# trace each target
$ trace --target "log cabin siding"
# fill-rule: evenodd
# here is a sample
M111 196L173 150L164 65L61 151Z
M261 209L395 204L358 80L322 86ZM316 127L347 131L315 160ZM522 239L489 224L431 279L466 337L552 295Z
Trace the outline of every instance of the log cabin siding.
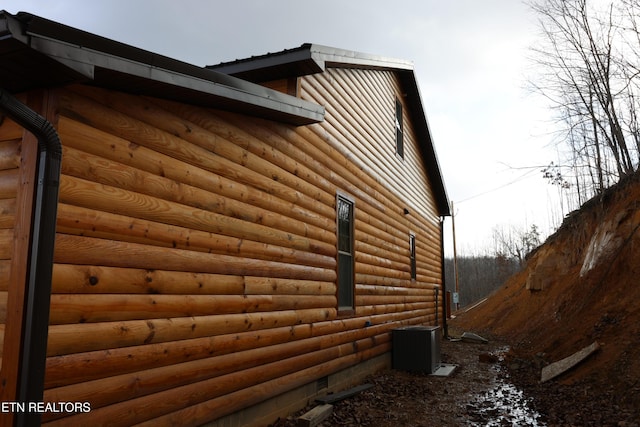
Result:
M443 305L436 301L442 281L438 211L448 213L445 191L437 171L426 171L424 161L438 169L433 153L421 153L417 135L428 135L412 74L406 62L387 61L311 45L263 58L274 73L264 74L259 65L250 74L259 79L281 79L263 84L302 98L288 97L248 82L132 48L30 15L25 19L4 13L7 32L1 43L18 66L8 71L7 84L29 108L40 113L58 132L63 146L44 385L44 401L90 402L90 413L43 413L44 425L202 425L238 411L260 416L253 424L266 423L303 401L323 387L345 387L389 362L393 327L436 322ZM37 316L24 312L30 248L42 242L32 233L38 149L36 137L4 119L0 123L0 328L6 320L0 380L1 400L18 400L18 376L41 379L39 367L21 368L23 332ZM338 254L336 202L339 195L353 201L353 310L338 311ZM416 114L417 132L409 115L403 116L404 158L395 155L395 99ZM411 255L410 234L416 237L415 265ZM39 337L24 342L42 346L45 340ZM12 425L11 415L0 420L1 425ZM401 82L410 86L406 103ZM427 175L438 182L433 194ZM363 60L370 69L356 69ZM303 61L296 53L310 53ZM56 44L55 53L45 47Z
M441 266L439 220L431 185L426 175L426 170L409 115L404 113L405 156L402 160L395 154L395 98L402 99L402 89L394 72L390 71L337 68L329 68L323 73L302 78L301 86L303 98L326 105L326 121L310 127L346 159L352 164L351 169L357 170L358 178L349 183L352 189L364 182L377 193L375 204L378 210L366 205L356 211L356 225L360 235L356 240L360 252L367 252L375 258L396 259L402 263L402 279L406 281L410 274L410 266L408 259L410 232L416 232L417 283L424 285L441 286ZM367 105L366 112L360 105ZM403 214L406 207L410 214ZM382 248L382 252L372 248Z
M418 282L409 281L408 231L428 221L408 224L395 195L353 165L338 145L328 144L322 129L297 128L235 114L81 86L59 89L58 130L64 145L47 361L45 401L91 401L92 412L60 418L60 414L45 414L46 425L108 424L128 425L147 421L155 425L176 423L198 425L389 351L391 327L434 319L433 288L437 282L436 257L420 256ZM358 198L356 217L356 313L352 316L339 318L336 305L336 262L335 193L343 189Z
M2 295L2 321L0 325L1 348L0 363L0 399L4 401L16 401L18 397L18 383L22 361L23 325L23 309L26 297L28 263L30 251L32 213L36 184L35 179L39 140L13 121L2 115L0 122L0 139L2 146L0 153L0 163L3 169L0 196L3 207L0 211L3 255L0 260L0 283ZM39 91L30 97L20 96L18 101L32 105L37 109L41 109L44 99ZM12 425L15 414L10 413L0 418L0 425ZM47 112L41 110L46 117Z
M19 189L21 139L23 132L22 128L8 118L3 118L0 124L0 367L2 367L2 360L9 289L10 285L11 265L14 248L14 231L16 216L16 202Z
M382 185L397 196L391 200L407 205L409 209L416 210L423 217L432 222L437 211L431 185L426 175L426 170L408 112L409 108L404 103L403 90L395 73L391 71L339 68L328 68L324 73L306 76L302 80L302 97L327 106L326 111L326 120L319 126L336 137L341 142L346 153L363 167ZM395 104L396 98L403 102L405 150L404 161L395 154Z
M329 107L325 124L297 128L234 114L81 86L58 90L58 130L64 145L51 309L45 396L46 401L91 401L92 412L62 418L60 414L45 414L44 422L51 425L103 424L128 425L145 421L170 424L187 415L194 426L242 408L236 397L245 395L245 406L389 351L391 327L435 321L435 290L440 284L439 235L432 197L401 182L423 177L415 187L429 186L423 171L412 163L420 160L409 117L405 117L405 166L398 166L393 143L393 128L374 124L393 116L393 101L387 106L380 98L393 99L398 88L392 72L368 77L342 69L328 80L340 80L340 89L327 91L328 83L317 77L301 82L306 94L315 93L314 101L344 106L338 114L349 115L343 126ZM336 305L336 242L335 195L341 190L356 199L355 217L355 314L339 317ZM20 140L13 136L0 144L2 153L0 239L10 241ZM377 82L379 95L366 100L376 106L365 124L358 121L362 111L349 112L347 99L356 99L364 85ZM416 233L417 281L410 280L409 233ZM4 275L11 254L1 251Z

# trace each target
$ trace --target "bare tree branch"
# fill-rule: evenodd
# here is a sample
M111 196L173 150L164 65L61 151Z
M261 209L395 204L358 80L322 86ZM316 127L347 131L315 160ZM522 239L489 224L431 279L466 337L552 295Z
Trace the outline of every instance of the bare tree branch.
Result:
M640 0L611 0L605 7L596 9L593 2L585 0L540 0L529 4L538 15L541 31L542 43L532 49L535 61L540 71L532 85L533 89L548 99L564 129L563 139L569 152L568 158L574 163L579 201L598 194L611 184L637 169L640 156L640 124L637 113L640 106L637 94L640 89L640 27L639 22Z

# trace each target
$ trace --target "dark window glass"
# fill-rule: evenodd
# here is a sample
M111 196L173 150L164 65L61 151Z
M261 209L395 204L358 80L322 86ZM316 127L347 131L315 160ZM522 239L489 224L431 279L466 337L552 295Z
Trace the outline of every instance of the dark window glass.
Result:
M339 268L338 305L339 309L353 309L353 260L352 256L344 253L340 253L338 262L339 264Z
M338 250L341 251L351 253L351 238L352 208L352 204L344 199L340 198L338 200L338 233L339 237L338 244Z
M396 116L395 120L396 136L396 152L400 157L404 159L403 129L403 118L402 105L400 100L396 99Z
M416 240L415 235L411 234L410 237L410 259L411 275L411 279L415 280L417 276L416 269Z
M342 197L338 197L337 201L338 245L338 290L337 294L338 304L338 308L343 310L348 309L353 309L354 303L354 267L353 244L353 215L354 205L352 201Z

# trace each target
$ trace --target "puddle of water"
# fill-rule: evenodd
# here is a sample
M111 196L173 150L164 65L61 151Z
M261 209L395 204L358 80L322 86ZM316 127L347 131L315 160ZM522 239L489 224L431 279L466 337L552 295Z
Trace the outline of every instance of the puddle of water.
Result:
M499 380L495 387L484 394L476 398L470 405L475 410L477 421L482 421L483 425L488 427L501 426L525 426L540 427L546 425L539 420L540 415L530 408L528 399L524 397L523 392L511 384Z
M467 412L471 419L474 425L482 425L488 427L495 427L510 426L517 427L521 426L542 427L546 425L540 420L541 416L529 406L530 399L526 398L521 390L509 382L508 374L501 372L501 365L496 365L492 368L497 370L496 380L492 388L486 392L475 397L467 406ZM502 361L502 356L506 351L501 351L496 354Z

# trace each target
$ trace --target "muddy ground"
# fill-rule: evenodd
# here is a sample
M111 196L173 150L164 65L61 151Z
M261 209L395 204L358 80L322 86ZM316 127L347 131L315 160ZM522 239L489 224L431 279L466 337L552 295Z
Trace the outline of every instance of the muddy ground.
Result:
M638 415L632 405L614 400L614 394L588 383L564 385L557 381L539 384L540 369L546 362L542 354L532 359L517 359L509 350L508 344L491 338L488 344L443 340L441 350L442 363L457 364L457 369L448 377L436 377L424 374L387 370L370 377L365 381L374 387L334 404L333 414L323 422L320 426L372 426L376 427L419 426L427 427L438 426L606 426L625 427L638 426ZM312 403L305 409L273 424L274 427L292 427L297 425L297 418L317 405Z
M323 426L604 426L627 427L640 425L640 271L640 171L583 205L580 210L567 215L560 229L527 258L524 268L507 280L503 286L481 303L457 313L449 324L450 336L457 336L462 331L476 332L490 339L488 344L442 341L442 362L459 365L454 374L446 378L392 371L382 372L368 379L375 387L335 405L334 413ZM548 382L540 384L541 367L571 355L594 342L598 342L599 350L575 368ZM294 426L297 416L280 421L280 426Z

